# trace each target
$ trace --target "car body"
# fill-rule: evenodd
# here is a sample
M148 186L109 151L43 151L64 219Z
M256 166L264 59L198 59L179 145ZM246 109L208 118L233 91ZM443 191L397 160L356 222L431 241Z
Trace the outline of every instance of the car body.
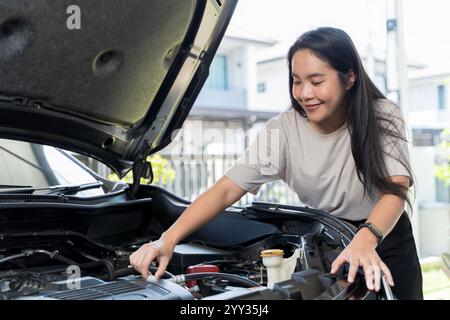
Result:
M309 208L257 202L247 207L232 207L191 235L176 247L165 277L159 281L141 278L129 264L129 255L143 244L157 239L191 203L157 186L139 184L139 178L152 175L146 157L170 144L173 133L181 127L207 76L209 67L236 5L236 1L121 0L116 2L79 0L75 10L70 1L25 0L18 2L0 0L0 145L2 185L0 191L0 299L64 300L253 299L369 299L386 298L386 292L377 294L367 291L362 273L352 285L346 281L345 271L335 277L329 274L331 263L354 236L354 227L324 212ZM65 149L101 160L122 177L132 168L135 177L133 185L110 181L97 175ZM261 256L264 250L283 250L281 258L294 260L288 276L268 286L268 273ZM68 28L70 19L79 19L78 29Z

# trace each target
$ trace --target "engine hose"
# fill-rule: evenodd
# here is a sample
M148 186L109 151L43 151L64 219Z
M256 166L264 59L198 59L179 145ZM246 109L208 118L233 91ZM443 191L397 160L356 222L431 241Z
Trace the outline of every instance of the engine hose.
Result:
M74 265L78 264L74 261L63 256L59 254L55 254L53 255L53 259L54 259L65 264L70 265Z
M173 278L174 276L173 274L167 271L164 271L164 276L167 278ZM150 265L149 269L152 274L155 274L158 269L157 267L151 266Z
M78 265L80 269L86 268L84 269L86 269L98 267L102 266L106 268L107 270L107 276L104 280L110 281L114 280L116 277L114 268L111 262L107 260L101 260L93 261L81 264Z
M39 253L47 255L52 259L58 260L59 261L68 265L76 265L77 263L59 254L58 251L51 252L46 250L34 250L28 249L30 250L25 250L21 253L19 254L13 255L0 259L0 264L8 261L20 258L26 257Z
M135 274L139 273L138 272L138 271L132 267L127 267L129 268L120 269L116 271L115 272L115 276L116 278L123 277Z
M79 264L75 264L76 266L80 268L80 270L87 269L91 269L100 267L104 267L107 265L113 266L109 263L110 264L105 264L105 261L92 261L84 263ZM57 268L40 272L40 274L45 274L62 273L66 271L67 271L67 267L59 267L61 268ZM111 278L110 272L108 270L108 274L107 276L104 280ZM20 272L16 272L15 274L20 274ZM2 274L0 274L0 279L2 276Z
M106 268L108 272L108 276L107 280L111 281L115 279L116 278L115 273L114 267L110 261L102 259L103 260L95 261L93 262L97 262L103 264Z
M75 248L71 248L73 250L85 258L92 261L93 262L97 262L105 266L108 272L108 276L105 280L111 281L115 279L116 277L114 267L110 261L105 259L100 259L96 257L90 255L82 251Z
M237 275L225 273L215 272L203 272L201 273L196 273L180 275L175 276L171 280L176 283L183 283L187 281L194 280L201 280L207 277L214 277L235 282L248 287L258 287L263 286L256 282L246 278Z
M130 275L139 274L139 272L135 269L133 267L130 267L126 268L115 271L115 276L116 278ZM174 276L173 274L165 270L163 278L166 279L173 278ZM155 274L157 270L157 267L152 267L153 266L149 267L149 269L152 274Z
M0 260L0 264L8 261L24 257L31 255L31 253L29 252L24 252L22 253L13 255L5 257L1 259Z

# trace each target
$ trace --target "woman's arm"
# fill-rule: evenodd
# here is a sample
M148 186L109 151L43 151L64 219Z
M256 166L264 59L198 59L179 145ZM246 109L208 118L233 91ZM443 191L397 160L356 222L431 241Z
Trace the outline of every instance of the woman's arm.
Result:
M174 244L176 244L196 230L211 220L220 213L224 211L228 207L237 201L246 194L246 191L242 189L226 176L224 176L211 188L199 196L185 211L169 229L163 234L164 238Z
M373 209L366 222L372 222L382 233L385 237L392 231L404 210L405 201L397 196L390 194L383 194ZM393 176L390 180L392 182L400 185L407 189L409 188L409 178L405 176ZM370 237L376 246L377 243L377 239L369 230L364 228L359 231L364 233L369 242Z
M159 240L143 245L135 252L130 257L130 262L133 267L142 274L145 279L149 276L148 269L152 261L156 258L159 263L158 270L156 274L156 278L160 278L163 274L172 256L174 247L183 239L208 222L228 207L245 195L247 191L242 189L230 179L225 176L218 181L212 187L197 198L183 213L174 223L169 229L164 232Z
M363 267L366 279L366 284L369 289L378 291L380 287L381 270L385 273L391 286L395 285L392 276L388 268L381 260L375 250L378 243L377 237L367 228L362 228L357 233L347 248L345 248L332 264L331 273L336 273L344 262L350 263L348 278L348 282L353 282L355 278L358 267ZM395 195L389 194L383 194L372 210L366 222L372 222L382 232L385 238L390 233L396 224L404 210L404 200ZM392 176L391 181L404 187L409 189L409 178L405 176Z

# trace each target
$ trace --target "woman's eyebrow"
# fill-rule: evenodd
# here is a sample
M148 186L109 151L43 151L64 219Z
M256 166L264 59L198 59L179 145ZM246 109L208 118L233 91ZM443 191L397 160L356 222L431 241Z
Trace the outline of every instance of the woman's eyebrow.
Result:
M309 78L320 77L326 76L325 74L321 73L313 73L306 76L306 78L311 79ZM300 79L301 77L298 76L294 73L292 73L292 76Z

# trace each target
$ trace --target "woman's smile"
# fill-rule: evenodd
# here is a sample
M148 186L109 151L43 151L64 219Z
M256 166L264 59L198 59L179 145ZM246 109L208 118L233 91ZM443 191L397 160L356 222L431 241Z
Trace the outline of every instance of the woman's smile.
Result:
M323 102L315 104L306 104L305 103L304 108L307 109L305 110L310 112L316 110L321 106L323 105Z

